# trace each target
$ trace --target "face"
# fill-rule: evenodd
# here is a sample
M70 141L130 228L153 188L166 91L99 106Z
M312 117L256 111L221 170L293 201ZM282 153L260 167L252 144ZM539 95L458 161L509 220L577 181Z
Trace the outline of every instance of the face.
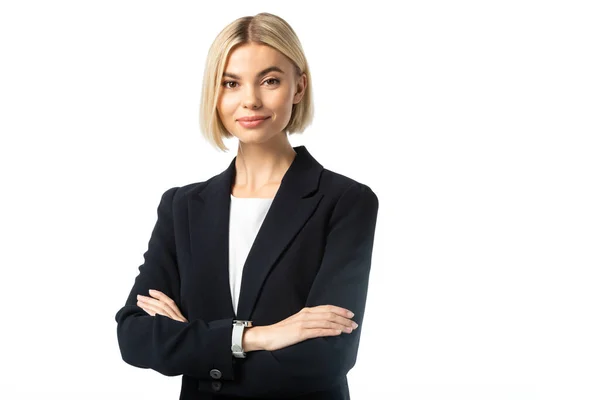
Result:
M263 143L273 139L277 141L290 119L293 105L301 101L306 85L306 74L297 77L293 63L285 56L277 50L265 45L252 43L241 45L230 52L225 66L224 73L221 83L217 109L220 118L226 129L244 143ZM257 124L244 123L240 118L258 116L266 118Z

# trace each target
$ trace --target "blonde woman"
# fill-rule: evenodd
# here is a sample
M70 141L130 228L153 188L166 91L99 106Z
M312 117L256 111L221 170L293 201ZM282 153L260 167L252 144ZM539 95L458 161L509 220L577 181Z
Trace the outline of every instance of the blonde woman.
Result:
M204 181L170 188L163 193L157 211L157 219L139 273L124 306L116 314L118 341L123 360L133 366L152 369L167 376L182 376L181 399L245 398L350 399L346 375L356 362L362 322L364 315L379 199L367 185L324 168L303 146L292 147L287 135L303 132L313 118L310 71L302 47L293 29L281 18L266 12L237 19L221 31L209 50L204 76L200 122L204 135L217 149L226 150L223 138L237 137L239 143L236 156L224 171Z

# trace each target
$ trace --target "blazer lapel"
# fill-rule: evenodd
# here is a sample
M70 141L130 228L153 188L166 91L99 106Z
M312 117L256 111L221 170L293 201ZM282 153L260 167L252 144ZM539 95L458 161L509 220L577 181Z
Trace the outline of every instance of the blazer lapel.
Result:
M258 295L265 280L276 261L313 213L323 195L315 195L323 167L310 154L304 146L293 147L297 155L283 177L279 188L254 241L244 265L237 316L234 312L229 283L229 225L231 188L234 182L236 173L235 166L236 156L227 169L209 181L201 192L192 194L189 199L189 212L190 234L193 268L197 268L200 278L198 295L202 304L206 304L216 318L221 318L225 315L233 316L238 319L250 320Z

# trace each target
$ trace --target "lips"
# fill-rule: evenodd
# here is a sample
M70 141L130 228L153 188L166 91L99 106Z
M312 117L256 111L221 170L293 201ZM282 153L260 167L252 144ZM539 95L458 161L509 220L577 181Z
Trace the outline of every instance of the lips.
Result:
M237 123L247 129L258 128L256 127L262 126L263 123L267 123L265 121L270 118L266 117L268 118L262 118L251 120L238 120Z
M238 121L243 121L248 122L260 120L266 119L269 117L265 116L246 116L248 117L244 117L238 118Z

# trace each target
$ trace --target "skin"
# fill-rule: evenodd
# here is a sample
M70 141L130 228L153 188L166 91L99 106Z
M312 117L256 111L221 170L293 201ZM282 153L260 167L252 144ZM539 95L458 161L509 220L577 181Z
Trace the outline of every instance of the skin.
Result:
M217 108L219 116L226 129L239 139L238 151L236 161L236 177L231 193L236 197L253 197L274 198L285 173L293 161L296 154L284 130L290 119L293 105L301 101L307 86L307 74L297 75L292 62L280 52L266 45L251 43L238 46L229 54L220 90ZM244 351L266 350L271 351L283 348L314 337L338 335L342 332L351 333L357 326L351 319L353 315L350 310L332 305L323 305L314 307L305 307L297 313L273 325L248 327L244 330L243 341ZM139 295L137 305L153 316L157 313L181 322L188 322L172 299L162 292L150 290L150 297ZM245 128L236 120L241 117L256 115L269 116L267 120L255 128ZM258 74L273 65L282 71L271 71L264 74Z
M291 164L296 154L286 135L283 131L290 119L293 105L301 101L307 85L307 74L297 75L292 62L280 52L268 46L253 43L241 45L230 52L226 64L217 106L218 115L226 129L238 138L238 149L236 161L236 178L231 192L237 197L263 197L272 198L277 190L283 176ZM236 119L253 114L270 117L259 126L254 128L245 128ZM273 65L282 71L271 71L262 75L258 74Z

